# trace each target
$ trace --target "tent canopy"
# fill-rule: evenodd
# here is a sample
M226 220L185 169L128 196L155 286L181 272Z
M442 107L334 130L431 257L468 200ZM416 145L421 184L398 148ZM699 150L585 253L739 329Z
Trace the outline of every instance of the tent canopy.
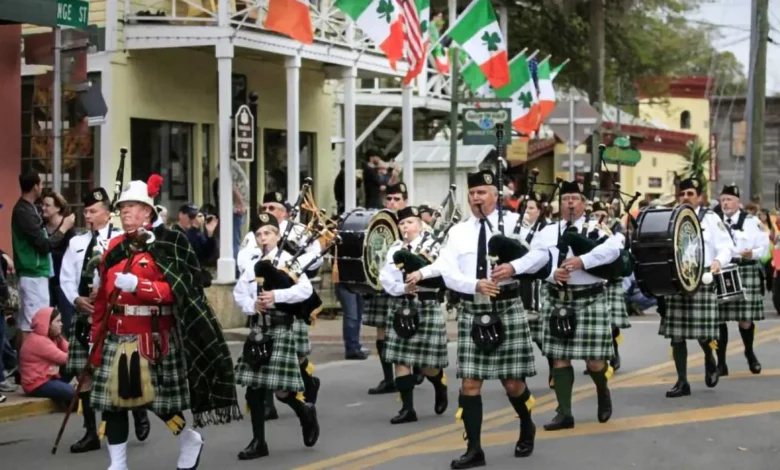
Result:
M442 169L449 168L450 164L450 145L449 141L415 141L413 144L413 165L415 169ZM458 142L457 153L457 161L456 166L460 169L475 169L495 147L490 145L464 145ZM395 161L399 163L403 162L403 154L399 154Z

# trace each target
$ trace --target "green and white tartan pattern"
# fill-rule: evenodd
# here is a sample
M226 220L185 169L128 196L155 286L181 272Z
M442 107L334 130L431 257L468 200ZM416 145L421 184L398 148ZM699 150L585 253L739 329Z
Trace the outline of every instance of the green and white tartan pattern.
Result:
M364 311L362 321L364 326L370 326L378 328L387 328L388 325L387 320L390 307L389 305L392 297L385 293L365 297L364 302Z
M386 336L385 351L385 360L389 363L429 368L446 368L449 364L448 357L446 324L438 300L420 301L414 298L419 316L419 327L417 332L411 339L404 339L398 336L392 326L394 311L403 304L403 300L399 298L393 298L390 304L391 308Z
M70 375L77 376L82 372L89 359L89 351L76 339L75 328L71 328L67 338L68 344L68 356L65 368L65 372Z
M169 346L169 351L158 364L149 364L149 370L151 381L155 391L155 398L146 408L158 415L174 413L190 409L190 394L187 379L187 366L178 332L168 331L167 335ZM91 397L91 406L98 411L118 411L124 408L117 407L112 401L109 388L109 384L112 365L120 342L133 341L137 336L126 335L118 336L112 333L106 339L103 346L101 362L94 375Z
M302 320L296 318L293 324L293 332L295 337L296 349L298 357L305 357L311 354L312 349L309 337L309 326Z
M721 321L759 321L765 319L764 313L762 287L762 279L760 273L762 266L756 262L756 264L742 265L738 268L746 298L743 300L731 302L719 305L719 312L721 317Z
M702 286L692 297L686 297L679 295L665 296L666 308L666 314L660 321L659 334L667 338L674 340L692 339L708 341L719 338L719 326L721 322L714 284L709 286Z
M521 299L519 298L495 301L505 329L505 340L496 350L489 354L480 351L473 342L471 336L473 317L492 313L491 303L482 304L469 301L462 301L458 320L457 377L484 380L507 379L518 379L535 376L536 372L531 335Z
M631 326L626 306L625 293L622 284L622 280L612 282L608 282L605 287L607 300L612 318L613 326L623 329L630 328Z
M529 317L528 322L533 342L543 351L542 343L543 341L543 326L542 321L543 313L548 302L549 302L548 297L549 297L545 283L543 281L540 291L540 310L543 312L538 312L538 317L531 319Z
M570 360L608 360L612 358L614 353L612 339L612 319L607 300L606 293L579 299L567 304L563 302L556 296L548 292L546 308L541 318L543 330L543 354L553 359ZM561 339L552 335L549 325L549 319L554 311L565 306L573 308L576 316L576 322L575 337L570 339ZM573 292L591 289L593 285L576 286L571 284L568 288Z
M300 392L304 390L304 384L302 379L297 351L296 338L292 327L278 325L270 328L268 334L274 338L273 349L269 365L261 367L259 371L255 371L245 364L242 357L238 358L235 368L236 381L238 385L242 385L246 387L262 387L272 391ZM253 333L260 331L262 327L258 326L252 329Z

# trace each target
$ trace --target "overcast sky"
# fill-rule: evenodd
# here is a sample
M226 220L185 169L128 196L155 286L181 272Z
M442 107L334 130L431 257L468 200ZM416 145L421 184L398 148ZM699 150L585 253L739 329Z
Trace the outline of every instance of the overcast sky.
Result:
M697 13L689 15L689 19L720 25L721 38L714 43L717 49L731 51L743 65L744 71L747 77L749 64L749 39L751 0L715 0L711 3L704 4ZM769 43L767 47L767 73L766 78L767 96L780 92L780 69L776 68L780 61L780 44ZM774 40L780 43L780 0L769 0L769 21L770 27L769 36Z

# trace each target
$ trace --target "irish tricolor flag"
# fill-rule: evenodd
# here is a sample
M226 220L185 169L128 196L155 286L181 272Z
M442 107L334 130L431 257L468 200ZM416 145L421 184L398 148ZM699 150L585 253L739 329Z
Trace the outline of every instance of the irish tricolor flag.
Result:
M513 128L520 133L528 135L537 130L539 122L539 106L536 91L525 54L513 59L510 68L511 80L509 84L495 91L495 95L500 98L511 98L511 103L507 106L511 108Z
M354 21L357 25L387 56L393 69L395 69L397 61L402 59L404 55L404 33L401 15L401 8L395 0L336 0L335 7L342 11Z
M489 0L474 0L458 19L456 23L447 33L474 61L492 86L497 89L509 83L510 77L506 42L503 38L495 12Z
M556 99L551 76L549 60L544 60L539 65L537 70L539 93L539 103L540 123L545 121L555 107L556 103Z

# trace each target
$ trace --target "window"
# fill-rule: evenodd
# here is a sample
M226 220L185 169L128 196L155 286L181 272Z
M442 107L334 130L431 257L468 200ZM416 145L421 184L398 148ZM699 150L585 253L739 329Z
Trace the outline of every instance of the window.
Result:
M652 166L655 167L657 166L657 159L658 158L654 157L652 159Z
M662 178L658 177L649 177L648 180L648 186L651 188L661 188L662 186Z
M263 134L264 156L264 187L265 192L279 191L287 198L287 140L286 131L274 129L264 129ZM314 151L316 143L316 134L302 131L299 136L299 176L301 184L306 177L314 178L313 163L315 158ZM288 201L293 203L296 201Z
M747 132L746 121L734 121L731 125L731 156L735 158L740 157L744 157L746 154L746 148Z
M680 118L680 128L683 129L690 129L691 127L691 117L690 112L686 110L681 113Z

